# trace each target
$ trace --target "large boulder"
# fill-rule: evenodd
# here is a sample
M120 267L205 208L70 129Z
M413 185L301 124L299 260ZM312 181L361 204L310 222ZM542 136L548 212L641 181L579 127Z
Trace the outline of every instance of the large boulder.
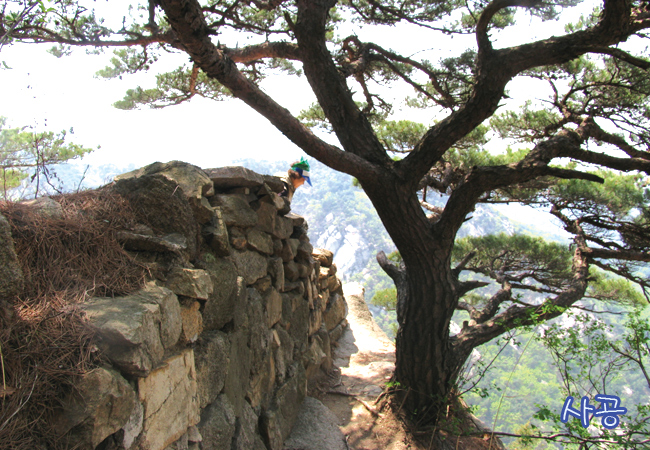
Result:
M158 235L166 235L178 232L186 238L187 246L187 256L190 260L195 258L197 254L199 234L200 230L193 211L183 190L179 186L178 182L160 173L149 173L143 169L119 177L112 188L129 201L139 216L139 220L148 224Z
M80 306L85 313L91 325L97 331L97 343L106 356L119 368L126 373L138 376L146 376L162 359L165 348L170 348L178 341L182 328L180 305L176 296L168 289L149 284L145 289L128 296L112 298L92 298Z
M75 443L81 448L93 449L107 437L118 431L127 424L136 406L136 394L127 381L116 371L99 367L83 375L75 383L75 390L63 399L62 410L57 416L55 426L56 432L62 435L67 433L75 439Z
M119 175L114 179L118 184L128 180L145 177L154 176L161 176L173 182L182 191L191 207L195 217L199 223L205 223L209 222L213 215L212 209L205 196L210 196L214 194L214 190L212 182L206 173L200 168L191 164L179 161L171 161L173 162L163 163L157 162L134 171Z
M9 223L4 216L0 215L0 299L12 297L19 294L23 288L23 274L14 248L14 244Z

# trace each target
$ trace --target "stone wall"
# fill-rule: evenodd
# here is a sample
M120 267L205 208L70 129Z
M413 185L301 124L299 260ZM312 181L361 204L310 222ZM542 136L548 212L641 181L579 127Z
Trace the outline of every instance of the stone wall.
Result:
M238 166L205 170L188 164L175 162L165 164L157 163L118 177L111 187L125 197L141 212L147 221L117 235L122 245L148 267L152 280L140 291L120 298L92 298L82 306L97 335L97 345L111 363L89 373L77 384L77 392L66 399L57 429L83 448L135 450L192 449L215 450L280 450L294 423L306 393L307 379L332 366L331 346L342 334L347 309L331 252L311 248L304 219L289 212L288 204L277 194L283 186L277 177L263 176Z

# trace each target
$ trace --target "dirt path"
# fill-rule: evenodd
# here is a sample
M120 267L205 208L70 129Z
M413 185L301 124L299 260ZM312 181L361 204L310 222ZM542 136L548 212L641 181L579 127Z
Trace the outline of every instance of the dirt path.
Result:
M393 344L376 324L364 301L363 288L354 282L343 287L349 310L347 318L349 325L340 339L333 355L334 369L329 378L311 389L310 395L318 399L308 398L303 405L303 410L283 450L429 450L435 448L439 450L506 450L499 440L490 439L488 428L466 410L457 416L462 431L461 435L451 434L441 428L436 435L424 432L419 432L420 444L406 431L402 421L397 419L389 407L379 411L375 402L393 373L395 361L395 349Z
M346 437L348 448L354 450L399 450L416 448L402 428L400 422L395 420L391 414L377 414L374 402L381 393L384 385L390 378L394 369L395 359L395 349L393 343L375 323L364 300L363 289L360 285L354 283L345 285L344 290L349 309L348 316L349 326L339 341L333 357L339 376L335 375L331 386L320 400L335 414L339 421L339 427Z

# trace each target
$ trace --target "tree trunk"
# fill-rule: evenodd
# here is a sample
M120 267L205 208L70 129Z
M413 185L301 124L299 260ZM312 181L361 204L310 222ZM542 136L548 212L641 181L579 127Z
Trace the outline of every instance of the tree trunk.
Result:
M449 337L449 326L457 299L455 286L450 277L449 265L439 249L440 254L430 254L430 261L408 266L405 284L398 293L400 304L404 305L400 314L401 323L396 340L396 353L397 357L394 379L402 388L406 389L405 408L416 416L417 421L437 422L442 409L447 405L458 374L457 357L452 352Z
M396 340L396 367L393 380L399 383L398 388L405 395L403 408L414 415L416 420L435 423L446 406L466 356L453 354L449 333L449 325L458 301L458 282L451 268L451 249L453 245L453 236L436 236L414 193L410 192L399 182L386 182L385 178L380 185L364 186L387 230L399 250L405 265L405 271L395 280L398 293L398 303L397 312L399 328Z

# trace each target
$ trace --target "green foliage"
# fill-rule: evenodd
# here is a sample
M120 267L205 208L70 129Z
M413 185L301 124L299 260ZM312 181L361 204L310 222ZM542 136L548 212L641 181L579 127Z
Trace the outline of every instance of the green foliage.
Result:
M552 323L538 339L551 352L562 387L562 399L569 395L575 398L586 396L592 400L595 394L617 395L621 400L621 406L628 408L628 413L620 417L622 423L614 430L604 429L597 418L592 418L590 430L583 429L577 420L570 420L565 425L561 422L556 408L539 405L534 418L542 421L551 432L567 433L570 438L565 441L577 444L583 439L604 440L600 448L614 449L619 448L642 449L644 444L635 444L650 436L648 421L650 417L650 408L644 404L638 404L638 398L650 394L650 380L647 375L647 366L650 362L650 326L648 320L648 307L625 310L625 321L609 319L609 323L588 313L569 314L570 324Z
M497 274L506 278L511 277L522 283L528 276L533 281L554 287L560 287L569 281L572 275L571 270L571 262L572 254L568 246L546 241L542 238L525 235L511 235L501 234L476 237L468 237L457 240L452 255L453 260L459 262L468 254L474 251L475 255L466 269L496 278Z
M162 108L170 105L177 104L187 101L196 95L213 100L221 100L226 97L230 96L229 91L215 80L210 78L203 72L193 72L192 68L181 67L174 71L157 75L157 87L152 89L144 89L140 87L128 90L123 100L115 102L114 106L119 109L131 110L144 105L154 108ZM115 69L117 74L121 69Z
M647 303L645 298L636 285L624 278L611 275L603 272L594 268L590 268L590 283L588 289L587 296L596 299L606 301L615 301L622 304L635 305L643 305Z
M397 291L395 287L392 288L384 289L376 291L376 292L370 301L373 305L381 307L387 310L395 310L397 301Z
M537 139L541 136L547 136L558 128L557 124L561 123L562 118L558 113L551 110L537 110L533 109L532 101L527 100L521 110L516 111L511 110L495 116L490 120L490 124L502 139L516 139L525 142L531 142Z
M3 198L7 198L9 190L16 187L27 177L31 177L32 182L36 181L37 194L41 177L45 177L46 182L51 173L51 167L60 163L79 158L93 150L74 143L66 142L68 132L64 131L59 133L49 132L36 132L28 131L24 128L7 128L7 119L0 116L0 194ZM72 128L69 133L72 134Z
M387 150L391 152L404 153L412 150L422 137L428 128L423 124L405 120L395 121L387 120L380 123L375 127L377 136Z
M141 71L145 71L150 69L152 63L157 61L159 55L153 54L147 49L126 48L124 49L118 49L114 51L114 56L111 60L111 66L108 66L96 72L96 76L107 79L114 78L121 78L123 74L132 74Z

